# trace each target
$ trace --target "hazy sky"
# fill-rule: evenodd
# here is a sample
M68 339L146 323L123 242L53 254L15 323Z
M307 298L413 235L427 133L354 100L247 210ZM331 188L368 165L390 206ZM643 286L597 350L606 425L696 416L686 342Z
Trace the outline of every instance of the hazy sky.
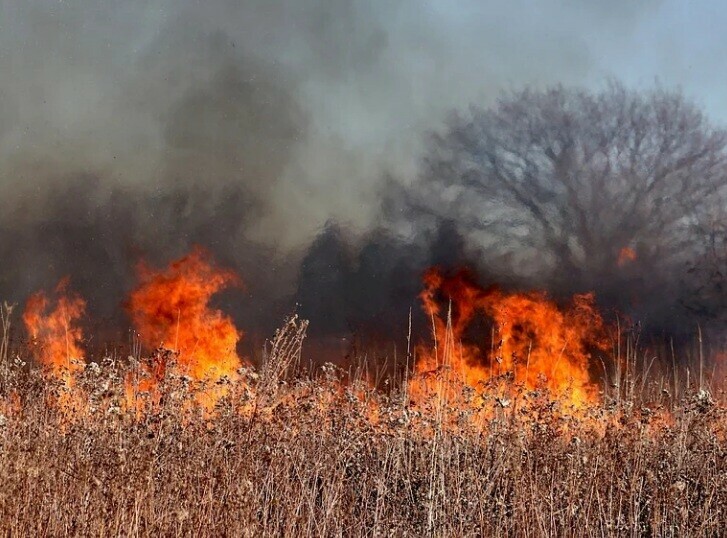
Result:
M404 180L413 174L423 132L438 128L446 111L472 103L485 104L503 89L554 83L597 85L614 76L631 86L679 85L716 120L727 123L727 41L722 36L727 24L727 11L717 1L552 1L295 0L211 1L173 0L0 0L0 187L17 182L40 185L50 177L90 172L110 183L163 188L161 177L204 176L206 172L233 182L238 174L270 207L248 232L258 238L275 237L278 245L294 244L311 236L330 217L365 226L376 212L380 179L387 171Z

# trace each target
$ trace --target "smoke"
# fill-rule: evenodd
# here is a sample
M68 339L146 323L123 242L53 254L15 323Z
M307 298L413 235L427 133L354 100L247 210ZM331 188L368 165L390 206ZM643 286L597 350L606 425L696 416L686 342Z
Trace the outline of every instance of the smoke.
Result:
M385 340L393 337L402 338L406 336L409 310L418 318L419 308L417 297L421 289L422 272L433 264L451 267L467 266L480 269L480 274L487 276L486 267L480 267L481 257L472 246L466 244L453 223L445 222L433 230L429 230L414 238L404 238L382 229L376 229L360 237L353 237L350 232L330 222L312 244L302 260L298 279L296 300L300 303L300 314L319 323L311 327L311 336L332 336L355 333L378 336Z
M246 283L244 291L224 300L244 326L266 334L296 302L323 335L355 330L362 326L405 326L409 307L415 305L421 269L430 263L483 265L476 245L466 244L450 224L434 230L385 230L402 190L416 176L425 132L439 127L448 111L475 102L487 104L504 88L525 84L588 83L609 74L604 45L618 35L620 46L633 40L640 24L661 2L619 2L608 9L564 0L537 5L519 1L496 4L401 1L293 0L192 2L164 0L118 2L82 0L2 2L0 72L0 297L21 302L34 289L51 287L59 278L70 274L72 286L87 298L92 317L124 326L120 305L133 280L135 262L142 257L161 264L201 243L223 264L237 269Z

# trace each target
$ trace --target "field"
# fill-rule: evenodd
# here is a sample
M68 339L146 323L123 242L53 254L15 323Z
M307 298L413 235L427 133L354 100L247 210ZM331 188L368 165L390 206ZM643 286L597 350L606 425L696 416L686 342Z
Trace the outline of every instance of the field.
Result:
M344 372L331 364L306 372L298 362L306 324L294 318L276 335L260 368L241 368L235 381L220 380L214 387L192 387L189 377L175 374L173 353L159 349L148 361L117 361L112 356L78 369L73 386L23 362L21 352L6 351L3 375L3 408L0 438L0 525L4 535L219 536L625 536L720 536L727 523L727 417L723 394L681 381L681 388L622 372L622 386L600 396L598 404L572 409L550 397L546 388L529 390L510 378L493 379L476 390L460 387L448 367L429 375L428 386L450 387L415 399L411 393L423 375L380 381L376 390L360 368ZM146 366L165 360L166 367L156 386L143 391L134 380ZM195 394L214 395L215 406L199 405Z
M214 294L237 281L234 273L215 266L200 249L162 269L143 268L126 307L135 330L127 351L110 351L98 357L88 353L83 328L86 304L63 280L52 293L38 292L27 301L22 316L24 331L14 331L12 306L2 305L0 444L0 524L6 535L215 536L643 536L719 536L727 526L727 415L721 354L709 361L700 334L695 354L665 360L638 343L638 332L603 321L591 294L575 296L569 303L556 303L542 292L510 293L478 286L467 272L428 271L420 298L432 328L428 338L407 336L406 354L387 360L355 356L338 366L305 355L308 322L292 315L272 337L256 364L237 355L242 334L231 318L209 304ZM492 321L490 331L476 330L478 314Z
M628 1L207 0L0 0L0 537L622 537L727 538L727 38L727 11L716 2Z

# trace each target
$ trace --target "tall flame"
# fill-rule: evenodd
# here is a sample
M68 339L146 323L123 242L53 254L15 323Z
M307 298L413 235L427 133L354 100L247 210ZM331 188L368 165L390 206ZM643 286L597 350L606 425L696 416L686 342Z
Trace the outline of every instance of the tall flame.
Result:
M425 375L445 366L452 370L454 376L472 389L507 375L527 389L546 388L554 396L577 408L596 399L596 393L589 374L590 350L596 349L604 351L608 348L603 320L594 307L594 297L590 294L574 296L570 305L560 308L542 292L508 294L496 288L484 289L476 284L468 272L461 271L448 278L435 268L428 271L424 278L425 287L420 296L425 311L432 320L437 349L418 347L417 372L423 375L412 385L415 392L430 391L434 388ZM471 335L473 322L478 313L492 320L493 330L484 335ZM451 300L451 312L445 317L442 311L442 298ZM445 388L448 398L456 390Z
M56 377L70 380L76 372L83 369L84 352L81 346L83 338L82 331L78 324L85 311L86 302L78 296L68 293L68 279L63 279L54 290L54 298L49 299L44 292L40 291L31 296L27 303L23 316L23 320L27 330L34 343L34 352L36 359Z
M33 352L36 359L45 369L47 374L62 384L58 399L58 403L66 415L73 415L78 409L81 397L75 385L75 377L84 367L85 354L82 348L83 334L79 322L85 312L86 304L82 298L68 291L68 278L60 281L50 299L42 290L36 293L28 300L23 316L23 322L32 340Z
M163 347L177 352L177 364L183 373L198 382L216 383L224 379L234 379L241 362L235 349L242 336L242 332L236 328L231 318L208 305L213 295L226 288L241 283L235 273L215 267L201 248L196 248L188 255L171 263L167 268L159 270L151 268L143 263L138 267L139 285L131 294L128 304L128 310L142 343L148 348ZM215 397L211 395L212 401L207 403L214 403Z

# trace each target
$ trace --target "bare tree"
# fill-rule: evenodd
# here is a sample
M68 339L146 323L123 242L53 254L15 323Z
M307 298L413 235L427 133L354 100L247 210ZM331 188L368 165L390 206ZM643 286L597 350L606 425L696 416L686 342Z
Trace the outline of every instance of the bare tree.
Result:
M695 314L701 319L710 320L715 320L723 324L727 321L727 198L723 195L714 197L712 206L697 222L695 228L695 235L702 239L701 250L698 255L688 261L688 269L683 279L684 288L683 303L686 308Z
M698 108L677 92L660 89L645 92L631 91L614 82L598 93L560 87L540 91L530 89L505 95L490 108L471 107L466 113L453 113L444 131L432 136L421 179L407 192L407 205L411 214L438 219L456 219L462 231L486 247L483 251L495 263L526 278L548 278L551 284L566 283L569 288L596 287L616 273L645 275L644 270L666 272L686 269L687 261L698 256L703 243L695 236L701 220L714 203L715 194L727 184L727 132L712 126Z

